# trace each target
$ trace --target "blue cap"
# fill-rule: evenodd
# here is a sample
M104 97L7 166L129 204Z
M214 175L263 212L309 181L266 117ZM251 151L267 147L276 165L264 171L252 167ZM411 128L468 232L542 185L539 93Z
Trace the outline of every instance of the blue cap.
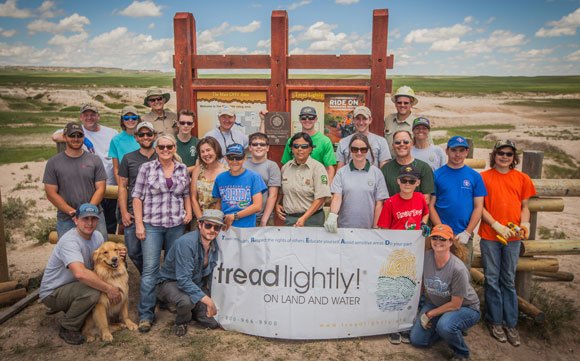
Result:
M92 204L88 203L85 203L80 206L79 207L76 212L76 217L78 218L95 217L99 217L99 211L98 207Z
M229 155L244 155L244 148L241 144L235 143L228 145L226 149L226 156Z
M468 141L467 143L466 139L460 136L453 136L447 143L447 148L451 148L462 147L469 148Z

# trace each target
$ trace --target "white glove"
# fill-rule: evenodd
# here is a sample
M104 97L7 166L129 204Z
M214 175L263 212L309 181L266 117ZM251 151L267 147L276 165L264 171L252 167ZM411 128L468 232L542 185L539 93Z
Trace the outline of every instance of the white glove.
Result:
M338 229L337 218L338 220L338 215L335 213L329 213L327 218L324 224L324 228L325 228L327 232L336 233L337 233Z
M420 322L423 329L427 329L429 328L430 318L425 314L427 313L423 313L420 318Z
M497 233L505 239L507 240L511 237L515 235L513 231L509 228L508 227L501 224L497 221L495 221L491 226Z
M467 231L460 232L457 236L458 241L462 244L467 244L471 236Z

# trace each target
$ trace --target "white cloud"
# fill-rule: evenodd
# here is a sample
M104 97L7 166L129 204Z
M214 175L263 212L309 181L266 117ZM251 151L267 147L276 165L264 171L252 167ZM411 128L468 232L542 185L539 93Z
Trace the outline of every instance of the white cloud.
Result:
M470 32L472 29L471 27L461 24L456 24L450 27L430 28L419 29L411 31L405 38L405 43L433 43L437 41L442 41L447 40L451 38L455 38L460 37Z
M553 49L531 49L531 50L523 52L518 53L516 56L519 58L536 58L553 53Z
M265 40L259 40L256 46L259 48L270 48L271 44L271 40L269 39Z
M248 49L245 47L230 47L226 48L224 41L219 40L218 38L228 33L237 32L245 33L254 32L260 28L261 24L260 22L255 20L246 25L240 26L231 26L228 22L224 22L216 27L198 32L197 36L199 53L213 54L218 53L226 53L231 54L238 50L247 53Z
M327 24L321 21L319 21L310 26L306 31L301 37L301 39L306 40L322 40L327 38L338 25Z
M489 25L490 24L496 20L496 17L492 17L494 16L490 17L488 20L487 19L485 23Z
M576 62L580 62L580 49L579 49L565 57L566 60L569 61Z
M547 25L551 27L547 29L542 27L534 34L538 37L549 37L570 36L576 34L576 28L580 27L580 7L573 12L561 18L560 20L548 22Z
M54 1L46 0L40 6L37 10L38 13L40 13L40 17L45 18L52 18L57 16L58 15L62 14L62 11L57 9L56 7L56 3Z
M393 29L395 30L389 31L389 34L388 34L390 38L399 39L401 36L400 30L397 28Z
M6 38L9 38L15 35L18 32L15 29L5 30L1 28L0 29L0 35Z
M335 2L336 4L349 5L358 3L361 0L335 0Z
M231 29L232 32L236 32L247 33L254 32L260 28L262 22L254 20L250 24L243 26L232 26Z
M126 8L120 11L119 14L126 16L133 17L157 17L162 15L161 11L162 7L156 4L152 1L145 0L147 1L134 1Z
M290 4L291 5L288 5L287 9L291 11L303 6L310 4L313 1L309 0L302 0L302 1Z
M0 5L0 17L21 18L28 18L32 16L32 12L28 9L18 9L16 0L6 0L6 2Z
M431 50L438 51L450 51L457 50L459 46L460 42L460 38L455 37L447 39L434 41L432 44L431 49Z
M39 19L31 22L27 26L29 33L34 34L38 32L60 33L69 32L84 32L84 26L90 24L90 20L86 17L75 13L74 14L61 20L57 23L50 22L43 19Z
M468 16L464 18L464 22L465 24L469 24L473 22L474 21L474 17L472 16Z
M291 26L289 30L289 33L302 31L303 29L304 31L305 27L301 25L293 25L295 26Z
M154 24L156 23L151 23L148 25L148 29L154 29L156 25Z
M85 32L81 32L81 33L69 36L68 37L60 34L56 35L48 41L48 44L58 46L70 46L85 42L89 35Z

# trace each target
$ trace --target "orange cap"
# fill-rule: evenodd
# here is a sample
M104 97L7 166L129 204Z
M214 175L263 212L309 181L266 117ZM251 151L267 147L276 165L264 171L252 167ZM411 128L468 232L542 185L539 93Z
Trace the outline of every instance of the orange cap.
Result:
M440 236L449 239L453 238L454 233L450 226L443 224L439 224L441 225L437 225L432 228L430 236L432 237L435 236Z

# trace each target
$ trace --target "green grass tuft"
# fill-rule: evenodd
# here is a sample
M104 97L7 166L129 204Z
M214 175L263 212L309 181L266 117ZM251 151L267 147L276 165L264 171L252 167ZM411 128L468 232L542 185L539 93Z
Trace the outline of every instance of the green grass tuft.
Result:
M23 146L19 147L0 147L0 164L4 164L26 162L35 161L46 160L55 155L56 153L56 146Z

